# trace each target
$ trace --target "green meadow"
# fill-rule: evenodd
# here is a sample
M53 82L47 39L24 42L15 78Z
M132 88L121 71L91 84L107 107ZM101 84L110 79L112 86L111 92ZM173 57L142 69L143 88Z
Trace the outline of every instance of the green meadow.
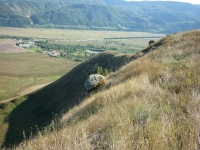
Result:
M0 101L11 98L12 97L18 96L19 93L25 90L30 87L42 84L46 84L54 81L69 71L79 63L77 62L66 59L57 58L53 58L43 54L35 53L22 53L20 54L0 54L0 87Z

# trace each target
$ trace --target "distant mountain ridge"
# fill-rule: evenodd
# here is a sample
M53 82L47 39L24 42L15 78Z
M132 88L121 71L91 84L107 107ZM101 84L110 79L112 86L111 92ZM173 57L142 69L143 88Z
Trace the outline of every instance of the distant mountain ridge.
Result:
M47 0L42 1L22 0L0 0L0 26L17 27L44 27L82 29L110 30L142 31L170 33L200 28L200 7L197 5L193 5L188 3L174 2L153 2L149 1L139 2L128 2L121 0L102 0L98 1L94 0Z

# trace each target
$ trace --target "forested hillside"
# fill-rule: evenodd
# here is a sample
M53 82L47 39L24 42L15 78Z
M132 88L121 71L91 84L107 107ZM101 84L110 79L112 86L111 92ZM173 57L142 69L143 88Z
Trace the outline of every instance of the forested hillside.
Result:
M170 33L177 32L187 30L196 29L200 27L200 7L197 5L192 5L188 3L172 2L126 2L122 0L102 0L98 1L92 0L80 0L82 1L74 0L46 0L42 1L24 0L0 0L0 26L25 27L35 27L62 28L85 29L108 30L144 31L157 32Z

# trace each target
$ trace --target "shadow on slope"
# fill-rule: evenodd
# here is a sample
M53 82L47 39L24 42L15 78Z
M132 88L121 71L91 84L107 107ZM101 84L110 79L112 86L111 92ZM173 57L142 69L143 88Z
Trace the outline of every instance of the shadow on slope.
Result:
M19 144L24 138L28 138L30 135L34 135L37 131L49 125L53 120L55 115L63 112L67 112L71 108L80 103L87 95L84 88L84 83L88 76L92 73L94 69L98 66L105 68L111 71L115 71L116 70L130 61L131 55L124 55L116 53L104 53L94 57L94 58L79 65L73 69L68 73L58 80L45 87L41 90L29 95L27 99L23 102L15 109L11 113L8 119L9 126L3 146L6 147L12 146L14 144Z

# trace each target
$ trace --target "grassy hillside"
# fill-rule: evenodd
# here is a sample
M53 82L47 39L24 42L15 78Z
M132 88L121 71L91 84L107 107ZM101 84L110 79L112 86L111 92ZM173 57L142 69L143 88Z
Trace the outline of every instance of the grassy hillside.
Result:
M11 98L16 96L21 92L32 86L48 83L52 82L56 80L72 69L74 67L79 64L79 63L65 59L60 59L52 58L46 55L42 54L31 53L13 54L14 52L11 54L0 54L0 87L0 101Z
M71 108L80 103L84 98L88 96L88 95L85 91L84 87L84 83L88 76L98 67L106 68L110 71L114 71L126 63L130 61L131 55L125 55L114 53L103 53L94 58L83 63L79 65L72 70L68 73L58 80L52 83L41 90L25 97L21 103L17 106L17 108L15 104L1 104L1 109L5 114L2 119L0 129L1 135L5 135L4 146L9 146L10 144L14 144L20 142L23 138L23 131L25 134L28 138L31 134L35 134L37 130L50 124L55 115L67 111ZM19 101L21 99L16 99L11 103L15 103ZM14 110L10 108L10 107L14 107ZM13 110L11 113L9 110Z
M30 93L43 86L52 82L56 80L72 69L74 67L79 64L79 63L65 59L58 59L50 57L44 54L32 53L28 52L20 53L15 53L19 51L13 46L14 42L9 45L4 46L0 45L1 50L6 49L4 54L0 54L0 112L0 146L3 142L8 128L8 122L9 114L22 102L28 98L26 97L20 97L25 94ZM6 40L2 43L10 43L10 40ZM13 100L10 102L2 103L9 99ZM14 97L18 97L20 98L12 98ZM9 51L10 53L5 53Z
M57 119L61 121L58 127L54 121L49 128L45 128L43 132L39 132L38 135L26 140L17 147L12 149L74 149L190 149L200 149L199 136L200 117L199 112L200 100L199 96L200 80L199 64L200 54L199 42L200 30L170 35L166 37L154 45L136 54L138 59L135 56L131 58L133 61L112 73L109 74L107 87L81 100L82 102L77 106L64 113L62 117ZM26 111L25 106L30 108L31 105L36 105L40 104L40 107L35 107L34 111L29 109L29 113L34 112L35 117L45 119L48 113L44 111L46 107L53 106L61 110L61 105L68 109L66 106L77 104L77 101L70 101L70 97L80 97L83 93L81 89L83 79L91 72L83 71L94 66L85 63L80 65L71 72L50 86L30 97L28 100L21 104L11 113L9 120L10 124L6 140L11 139L11 134L16 132L14 125L24 126L24 122L19 118L26 118L24 113L20 112L20 108ZM112 54L97 57L104 63L106 59L111 63L110 59ZM77 78L69 78L71 74L78 71ZM67 97L69 91L71 96L64 99L64 95ZM121 63L117 61L120 57L116 58L115 63ZM72 90L71 83L75 89ZM31 116L30 122L34 119ZM103 56L108 56L105 60ZM145 55L143 55L147 52L151 52Z

